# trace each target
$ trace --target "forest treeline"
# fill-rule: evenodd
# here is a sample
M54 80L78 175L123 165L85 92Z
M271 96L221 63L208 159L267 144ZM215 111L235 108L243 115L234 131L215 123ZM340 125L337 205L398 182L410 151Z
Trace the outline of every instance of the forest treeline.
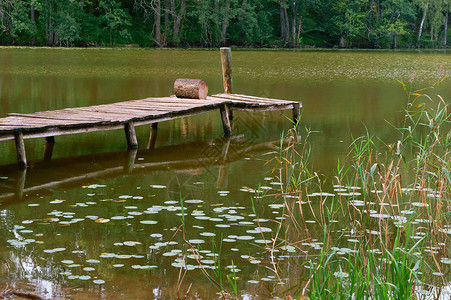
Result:
M379 48L414 47L446 47L451 0L0 0L0 44L5 45L89 46L105 46L131 44L143 46L170 47L213 47L225 45L232 45L262 47L294 47L305 46Z

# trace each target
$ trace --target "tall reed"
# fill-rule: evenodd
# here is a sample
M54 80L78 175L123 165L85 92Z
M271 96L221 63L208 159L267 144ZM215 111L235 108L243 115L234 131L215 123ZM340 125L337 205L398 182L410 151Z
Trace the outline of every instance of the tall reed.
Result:
M348 162L338 162L334 185L336 194L327 193L326 177L319 175L311 169L309 162L310 147L307 139L312 130L307 129L305 139L298 140L298 127L288 133L293 143L281 148L272 161L276 163L273 171L281 181L279 194L274 195L285 203L286 235L278 235L279 243L297 245L300 250L310 254L312 250L299 245L309 245L306 240L315 241L311 234L313 226L305 222L307 214L315 219L317 230L323 230L323 240L314 255L307 255L306 263L310 271L308 276L300 281L297 295L303 297L307 295L312 299L418 299L425 293L432 297L440 293L441 288L449 284L449 268L440 263L449 259L451 191L451 120L450 105L438 94L430 97L429 92L435 92L446 78L444 78L428 88L413 90L413 83L407 85L400 81L407 95L407 102L404 112L404 119L400 126L392 126L399 138L387 143L368 131L365 136L352 137ZM350 243L353 247L339 247Z

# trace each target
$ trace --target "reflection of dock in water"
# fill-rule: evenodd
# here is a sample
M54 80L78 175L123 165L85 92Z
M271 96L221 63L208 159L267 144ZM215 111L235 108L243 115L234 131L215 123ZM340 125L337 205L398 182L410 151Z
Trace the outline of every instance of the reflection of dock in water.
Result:
M254 156L264 151L273 150L280 144L280 140L256 144L252 143L240 142L238 136L218 139L194 142L172 146L168 146L147 150L129 150L125 152L113 153L104 153L79 157L62 158L49 161L36 162L32 168L18 170L16 164L0 167L0 174L7 179L0 181L0 199L2 208L6 206L21 200L30 199L51 193L52 190L72 188L94 183L100 183L125 174L134 174L174 170L178 170L191 173L202 173L206 167L220 165L217 177L217 184L221 189L227 185L228 169L228 164L250 156Z

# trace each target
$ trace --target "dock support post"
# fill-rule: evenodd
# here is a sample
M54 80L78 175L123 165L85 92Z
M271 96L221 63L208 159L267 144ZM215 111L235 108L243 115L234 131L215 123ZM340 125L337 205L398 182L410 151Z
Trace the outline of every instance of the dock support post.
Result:
M151 126L150 132L149 139L147 147L148 150L153 149L155 146L157 137L158 129L158 123L152 123Z
M223 125L224 135L226 137L228 137L232 135L232 130L230 121L229 116L229 112L230 112L226 104L224 104L220 107L220 111Z
M27 166L27 162L25 148L23 134L21 131L14 133L15 137L15 143L16 147L17 157L18 164L21 169L25 169Z
M227 47L222 47L224 48L220 48L221 58L222 69L223 75L223 79L224 93L228 94L232 94L233 92L232 68L232 63L231 48ZM233 113L230 109L229 112L229 119L233 121Z
M50 137L46 137L46 141L44 151L44 161L50 161L52 157L55 141L55 140L54 136L48 136Z
M135 130L134 126L132 122L128 122L124 124L124 127L125 131L128 147L130 149L136 149L138 148L138 144Z
M293 104L293 109L292 107L293 115L293 123L294 121L295 125L297 125L300 117L300 104L299 103Z

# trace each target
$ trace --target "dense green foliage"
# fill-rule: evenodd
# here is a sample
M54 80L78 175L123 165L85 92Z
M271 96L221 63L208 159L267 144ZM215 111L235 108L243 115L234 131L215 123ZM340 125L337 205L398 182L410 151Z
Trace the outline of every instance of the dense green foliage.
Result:
M296 47L304 45L331 47L335 46L344 47L386 48L421 46L426 47L439 47L447 45L448 25L451 0L248 0L0 0L0 45L99 46L121 44L138 44L142 46L195 46L210 47L222 45Z

